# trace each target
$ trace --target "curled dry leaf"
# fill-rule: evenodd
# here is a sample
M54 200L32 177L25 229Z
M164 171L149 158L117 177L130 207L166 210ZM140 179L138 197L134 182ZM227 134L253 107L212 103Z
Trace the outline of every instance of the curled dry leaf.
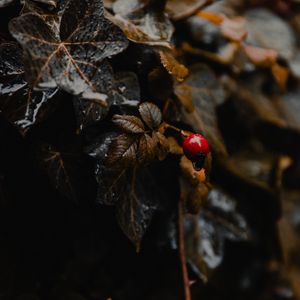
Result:
M162 65L165 67L169 74L175 77L179 82L184 80L184 79L188 74L188 70L184 65L179 63L174 56L171 50L165 49L159 51L159 54Z
M182 176L181 185L181 192L184 199L186 207L189 213L196 214L200 211L206 200L211 187L209 180L210 167L208 166L206 161L206 166L199 171L196 171L191 161L184 156L182 156L180 162L180 167Z
M134 41L132 42L155 46L170 47L170 42L174 29L172 24L168 18L165 15L163 11L164 7L164 1L157 2L153 1L141 1L132 0L128 1L117 1L113 7L115 15L107 14L108 18L114 23L121 28L129 40Z
M115 55L122 51L126 48L128 43L121 31L104 17L104 13L102 1L88 0L81 1L71 0L66 7L62 15L60 25L60 33L58 38L55 33L45 22L41 16L31 13L25 14L10 21L9 28L11 33L23 47L25 56L27 72L27 77L31 85L36 88L54 87L58 86L70 93L89 99L98 100L103 106L107 106L107 97L101 89L103 83L99 84L99 79L105 79L101 73L101 64L105 58Z

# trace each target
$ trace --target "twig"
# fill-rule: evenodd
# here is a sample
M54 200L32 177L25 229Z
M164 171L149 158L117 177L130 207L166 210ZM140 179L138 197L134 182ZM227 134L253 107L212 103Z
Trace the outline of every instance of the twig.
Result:
M191 300L190 284L189 282L188 273L187 269L185 252L184 237L184 204L183 199L184 198L180 197L178 203L178 243L179 253L183 279L185 300Z

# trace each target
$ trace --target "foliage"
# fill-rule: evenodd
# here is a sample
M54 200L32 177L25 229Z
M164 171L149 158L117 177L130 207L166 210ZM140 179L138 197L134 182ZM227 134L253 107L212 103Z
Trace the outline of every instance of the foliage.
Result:
M300 91L300 3L296 0L215 0L0 0L0 204L1 210L0 299L90 299L94 300L171 299L191 299L300 299L299 231ZM212 150L199 172L183 153L182 140L193 132L206 136Z

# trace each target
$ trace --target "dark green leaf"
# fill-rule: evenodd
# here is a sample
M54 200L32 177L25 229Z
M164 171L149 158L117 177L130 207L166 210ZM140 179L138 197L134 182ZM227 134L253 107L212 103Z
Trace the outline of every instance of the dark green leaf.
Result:
M108 21L104 16L102 1L90 0L81 1L73 0L69 1L61 17L59 38L54 30L47 25L41 16L31 13L25 14L11 21L9 27L12 34L19 42L24 49L26 61L28 79L31 85L37 88L53 87L58 86L70 93L89 99L95 99L102 103L103 106L108 106L107 97L99 87L99 77L104 81L106 78L99 69L100 63L106 58L117 54L125 49L128 43L126 39L119 29Z
M159 197L158 189L151 175L147 169L143 169L139 170L135 169L128 174L126 188L123 198L117 203L117 218L121 228L126 235L135 245L138 251L139 249L141 240L145 233L150 223L155 211L158 207Z
M72 153L62 152L54 148L50 145L44 144L39 150L40 161L41 165L44 169L48 175L50 181L55 189L57 189L61 194L70 199L78 203L78 190L80 182L79 178L82 176L82 171L81 167L80 156L76 153Z

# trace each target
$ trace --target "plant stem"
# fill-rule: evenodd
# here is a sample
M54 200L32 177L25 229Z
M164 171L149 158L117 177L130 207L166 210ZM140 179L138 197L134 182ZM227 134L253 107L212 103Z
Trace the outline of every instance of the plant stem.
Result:
M177 126L174 126L165 122L161 125L161 127L163 131L168 128L180 133L182 137L186 137L190 135L191 133L189 132L176 127Z
M180 197L178 203L178 242L179 254L182 271L184 290L184 299L187 300L191 300L191 296L190 287L187 268L185 252L184 231L184 202L182 197Z

